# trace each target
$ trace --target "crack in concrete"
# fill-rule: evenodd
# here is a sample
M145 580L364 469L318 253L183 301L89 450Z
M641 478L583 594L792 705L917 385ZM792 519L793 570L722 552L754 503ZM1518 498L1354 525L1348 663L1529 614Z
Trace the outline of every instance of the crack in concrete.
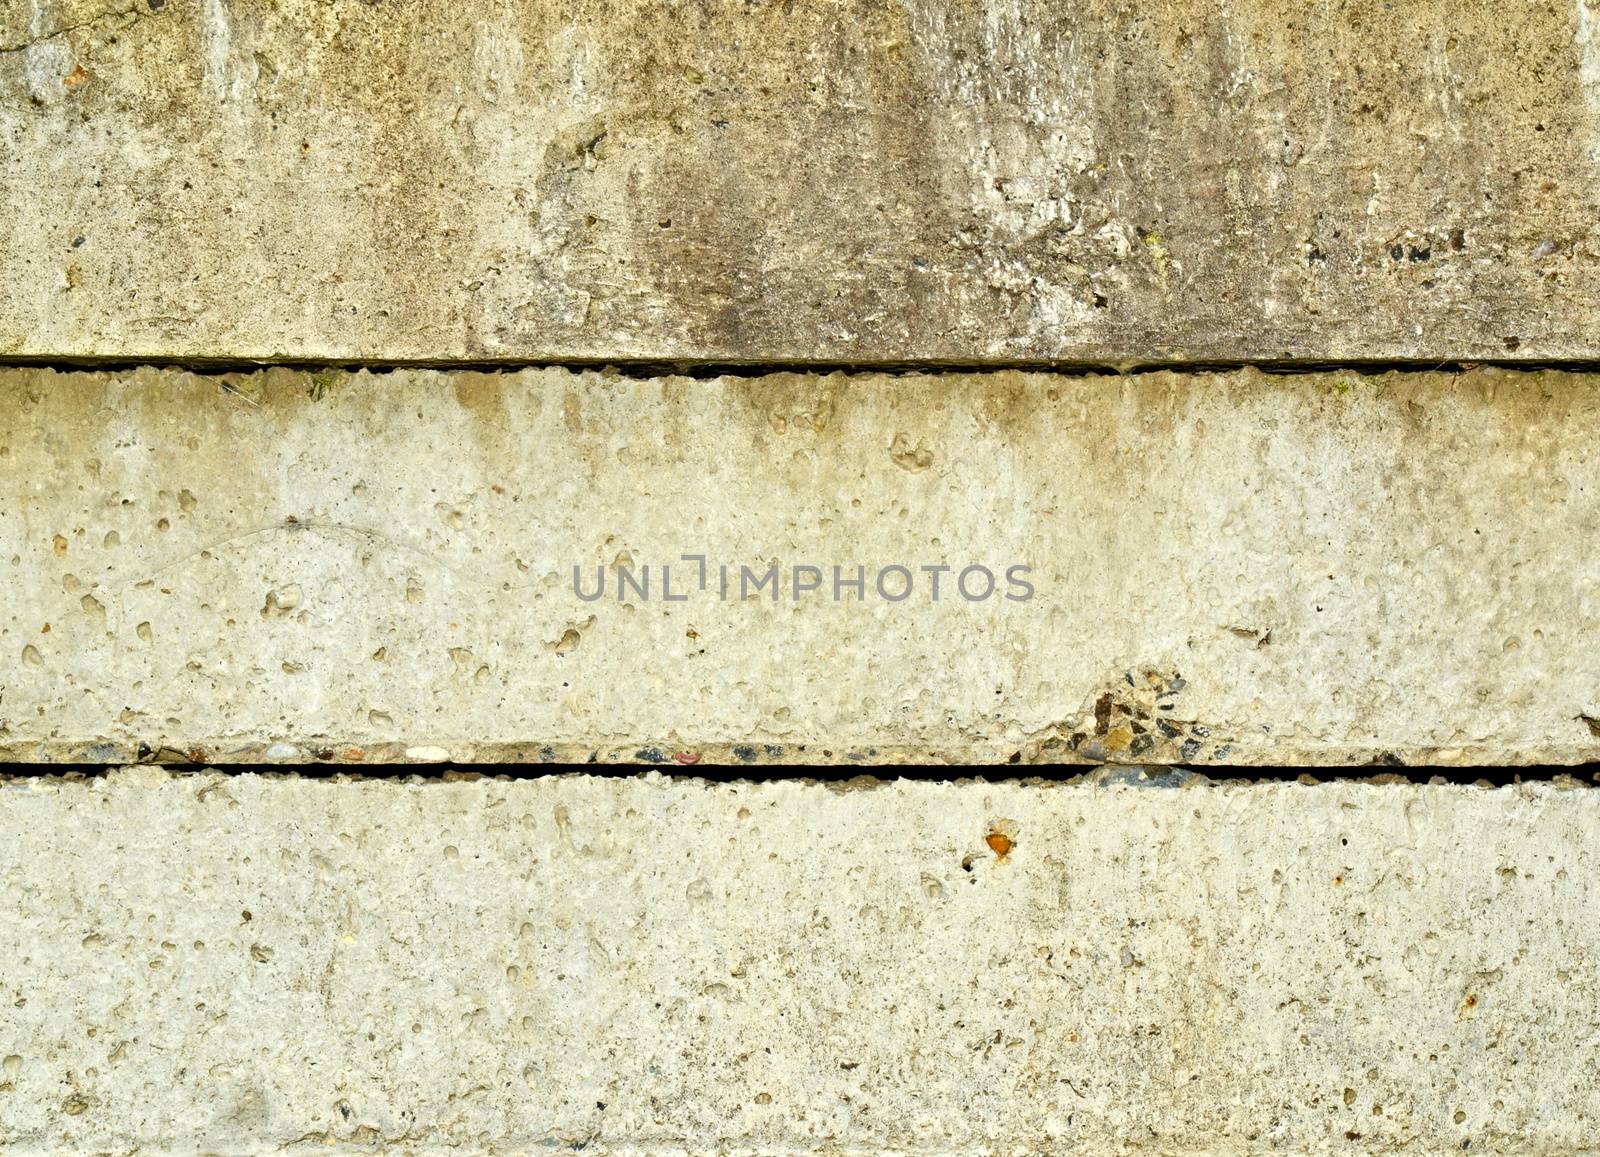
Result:
M100 13L90 19L60 27L52 31L34 36L22 41L0 44L0 56L21 53L79 31L93 29L112 21L128 18L115 29L121 31L144 19L156 15L155 11L148 10L136 3L127 7Z

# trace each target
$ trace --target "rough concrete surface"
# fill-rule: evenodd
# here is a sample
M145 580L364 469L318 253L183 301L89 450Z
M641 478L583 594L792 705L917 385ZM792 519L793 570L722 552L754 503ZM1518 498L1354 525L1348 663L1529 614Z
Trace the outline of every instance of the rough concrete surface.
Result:
M1600 912L1594 841L1600 794L1536 784L1495 790L1362 784L1151 787L905 783L850 789L792 782L714 785L652 776L413 784L208 775L175 778L150 768L93 782L15 781L0 791L0 1144L15 1153L506 1152L728 1153L1589 1154L1599 1114Z
M1593 358L1600 355L1596 223L1600 218L1600 42L1590 1L1408 0L1404 3L1174 0L505 0L0 0L0 355L27 357L604 360L907 361Z
M638 379L572 371L197 374L145 369L111 373L0 372L0 758L97 761L383 760L1100 761L1234 764L1570 762L1600 758L1599 382L1563 373L1062 376L1029 374ZM1011 566L1028 566L1032 598L1006 580ZM705 589L684 554L707 556Z

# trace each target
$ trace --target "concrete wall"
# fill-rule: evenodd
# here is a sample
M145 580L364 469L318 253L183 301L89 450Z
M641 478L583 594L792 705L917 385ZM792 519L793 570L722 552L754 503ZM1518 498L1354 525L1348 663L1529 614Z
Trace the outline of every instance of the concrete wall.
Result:
M1593 853L1600 796L1562 777L1494 790L1396 781L1213 784L1178 766L1582 764L1600 755L1600 412L1592 366L1600 362L1600 59L1593 2L1237 0L0 0L0 773L25 762L234 764L234 774L0 778L0 1153L592 1153L604 1155L1575 1154L1594 1151L1600 982ZM680 777L337 781L240 767L569 762L737 764L1112 763L1083 780L710 784ZM988 598L962 598L963 570L997 576Z
M1600 648L1595 647L1600 484L1595 379L1558 373L1058 376L1022 374L643 379L564 372L196 375L172 371L57 374L23 369L0 376L0 559L11 559L0 617L0 748L12 758L211 761L588 760L787 762L1101 761L1254 764L1578 762L1600 750Z
M1309 5L1291 1L1121 3L1116 0L751 0L406 0L7 0L0 13L0 354L186 358L868 361L1423 359L1594 357L1600 57L1587 0L1508 6L1485 0Z
M214 775L171 778L148 769L90 783L18 782L0 792L0 1143L17 1152L530 1152L564 1149L614 1153L1588 1153L1600 1104L1595 1080L1600 912L1592 840L1600 794L1541 785L1495 790L1363 784L1152 787L904 784L869 787L582 778L411 785Z

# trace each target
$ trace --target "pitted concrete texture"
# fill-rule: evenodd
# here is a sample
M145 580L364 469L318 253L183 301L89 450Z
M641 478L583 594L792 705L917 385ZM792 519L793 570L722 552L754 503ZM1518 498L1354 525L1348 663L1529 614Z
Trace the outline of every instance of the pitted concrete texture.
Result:
M495 375L452 373L199 375L149 369L123 373L0 372L0 758L93 762L303 760L1084 761L1238 764L1570 762L1600 758L1599 381L1563 374L1045 376L1017 374L640 380L554 370Z
M1515 5L1476 0L1305 5L1297 0L985 0L506 0L0 0L0 354L44 357L605 360L892 361L1394 359L1599 357L1600 38L1590 0Z
M0 793L0 1144L13 1153L519 1152L724 1153L1578 1154L1591 1152L1600 1107L1596 1023L1600 1016L1600 902L1594 853L1600 794L1542 784L1495 790L1355 783L1153 786L895 783L872 787L589 778L429 783L183 776L146 769L89 782L15 781Z

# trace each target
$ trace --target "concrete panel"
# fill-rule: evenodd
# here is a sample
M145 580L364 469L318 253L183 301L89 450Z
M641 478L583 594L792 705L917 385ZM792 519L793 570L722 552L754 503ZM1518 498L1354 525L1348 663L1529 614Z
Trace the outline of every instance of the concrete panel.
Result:
M1596 1020L1600 1018L1600 902L1593 849L1600 795L1542 785L1496 790L1359 784L1153 787L909 784L854 790L792 782L716 786L657 778L415 784L208 776L168 779L149 769L92 783L14 782L0 795L0 1143L10 1153L506 1152L743 1153L1558 1154L1589 1153L1600 1112Z
M0 33L0 354L14 357L403 359L877 361L1424 359L1600 357L1597 129L1600 53L1588 0L1507 7L1487 0L1307 5L1294 0L1144 2L1029 0L703 0L407 0L2 0Z
M0 373L0 757L86 761L637 760L664 762L1116 761L1251 764L1572 762L1600 758L1599 382L1559 373L1057 376L1022 374L639 379L551 370L498 375L454 373L200 375L147 369L115 373Z

